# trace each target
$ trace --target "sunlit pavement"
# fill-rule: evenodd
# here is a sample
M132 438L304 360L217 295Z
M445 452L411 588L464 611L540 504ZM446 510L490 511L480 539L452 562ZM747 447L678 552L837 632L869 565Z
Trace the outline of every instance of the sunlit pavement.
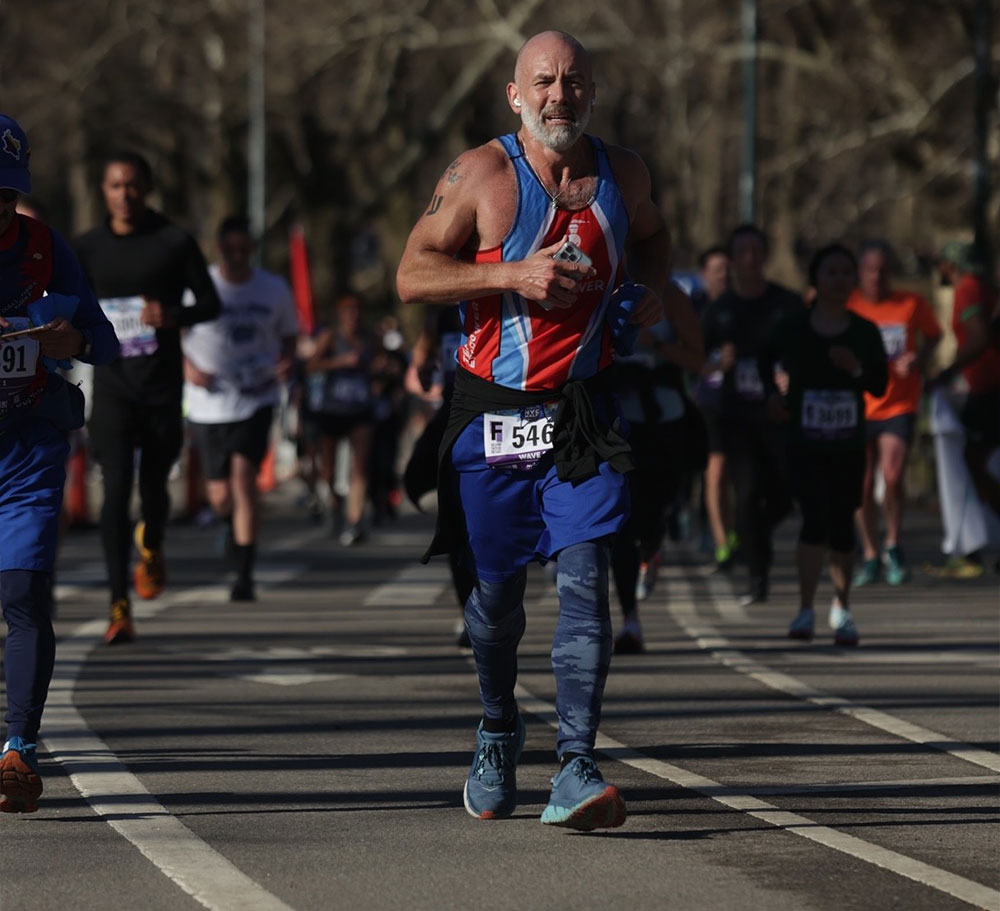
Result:
M797 604L791 554L796 522L783 528L771 601L742 611L729 579L711 576L690 549L673 550L651 598L641 605L647 653L614 660L605 700L601 768L626 796L630 817L622 829L580 835L539 825L554 766L553 685L547 657L556 614L555 594L541 570L531 572L519 675L529 734L519 770L520 805L511 821L476 821L464 812L461 795L478 717L476 680L467 655L453 645L457 609L444 562L418 565L431 521L411 514L347 550L279 495L270 501L264 529L257 604L230 605L219 530L174 524L168 534L169 586L163 597L139 608L137 643L109 648L100 643L106 596L96 533L72 532L64 544L59 577L59 662L44 729L45 794L37 815L0 818L0 906L21 909L345 908L910 909L999 908L997 575L946 583L920 572L940 537L933 515L910 514L905 544L916 574L909 585L892 589L880 583L855 595L861 647L835 648L825 622L829 589L821 589L814 643L792 643L783 636Z

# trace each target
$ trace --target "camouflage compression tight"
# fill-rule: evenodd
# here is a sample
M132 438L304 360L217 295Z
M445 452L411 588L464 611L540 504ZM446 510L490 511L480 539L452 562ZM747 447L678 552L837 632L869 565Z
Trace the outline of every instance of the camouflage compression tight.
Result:
M557 710L560 723L556 754L568 752L591 755L600 719L601 703L612 651L612 638L608 587L610 548L604 543L588 542L565 548L558 556L557 586L561 612L550 652L557 685ZM479 580L467 603L465 614L477 666L484 716L510 723L518 714L514 691L517 678L517 648L526 626L523 602L526 580L524 567L500 583Z

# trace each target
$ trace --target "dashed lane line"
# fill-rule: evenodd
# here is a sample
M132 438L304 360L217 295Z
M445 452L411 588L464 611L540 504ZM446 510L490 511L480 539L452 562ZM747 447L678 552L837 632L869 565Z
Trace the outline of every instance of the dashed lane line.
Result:
M821 824L800 814L783 810L748 793L745 789L731 788L711 779L666 762L654 759L606 735L598 734L595 746L601 753L614 760L697 793L738 812L744 813L775 827L935 889L974 906L992 911L1000 905L1000 892L966 878ZM558 730L559 725L555 707L540 699L518 683L516 691L519 706Z
M446 589L450 584L450 574L447 566L439 562L426 566L420 564L408 566L393 576L390 581L371 590L361 602L366 606L419 606L433 603Z
M133 845L171 881L210 911L294 911L291 907L266 890L174 817L91 729L74 705L74 687L91 651L101 643L105 624L104 619L84 622L59 642L55 669L46 707L44 745L51 758L64 766L72 782L97 815ZM152 617L170 607L186 603L223 602L227 595L224 586L215 585L178 592L151 603L134 605L137 619ZM324 535L316 529L284 540L271 551L293 551ZM289 572L278 569L270 574L270 585L292 578Z
M821 824L800 814L784 810L761 799L759 795L781 796L787 789L733 788L673 764L652 758L604 734L597 733L596 748L610 758L699 794L738 812L742 812L778 828L935 889L976 907L994 911L1000 907L1000 891L910 857ZM735 652L710 624L704 623L698 629L690 617L694 612L693 604L678 606L671 600L670 609L678 608L677 621L698 644L727 654ZM537 697L519 683L516 690L519 706L558 730L558 717L554 706ZM859 716L868 723L891 719L893 729L889 733L921 735L925 744L939 747L947 738L881 713ZM962 759L989 761L987 767L993 769L994 754L955 744L960 750ZM841 711L855 707L847 701L808 689L820 698L831 701ZM553 591L548 590L537 598L536 607L551 607L558 602ZM816 785L816 790L829 790L830 786ZM806 685L789 677L785 682ZM980 783L980 778L958 780ZM857 790L857 786L845 784L845 788ZM872 782L873 788L886 783ZM985 781L992 784L996 781L991 777Z
M255 882L172 815L91 729L73 704L74 685L90 653L101 641L106 621L100 619L82 624L60 643L58 660L46 708L44 745L51 758L63 765L73 784L98 816L128 841L176 885L209 910L251 909L255 911L293 911L290 907ZM203 600L221 600L221 591L216 588L196 590ZM178 601L165 599L157 607L161 610ZM147 617L157 612L147 608L143 613Z
M720 663L774 690L810 703L848 716L897 737L945 752L953 757L1000 773L1000 755L953 739L943 734L898 718L890 714L823 691L791 675L771 669L740 650L709 621L699 616L692 598L690 580L671 577L671 583L679 582L687 588L687 598L667 598L667 610L688 636Z

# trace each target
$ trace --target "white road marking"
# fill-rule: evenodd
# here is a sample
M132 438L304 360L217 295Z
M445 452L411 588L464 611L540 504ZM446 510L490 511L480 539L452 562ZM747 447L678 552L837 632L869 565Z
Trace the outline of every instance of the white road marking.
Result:
M254 580L259 588L265 589L285 583L302 575L308 568L306 564L298 563L284 563L273 561L262 561L254 568Z
M857 793L942 787L954 788L987 786L993 788L1000 786L1000 778L993 776L974 776L969 777L851 782L819 783L792 785L780 787L754 787L742 788L743 792L755 796L774 796L819 795L831 793Z
M971 649L963 647L951 650L929 651L911 651L905 648L896 650L891 647L873 647L847 651L838 649L830 654L840 666L846 661L852 664L899 665L928 665L959 664L965 667L980 667L994 669L1000 667L1000 656L992 649ZM817 659L822 660L821 655L800 648L780 653L780 661L784 663L816 665ZM773 640L766 643L766 647L773 647Z
M450 575L447 566L438 562L426 566L422 565L409 566L393 576L392 580L372 590L362 601L365 606L430 606L443 594L450 584Z
M782 810L755 795L809 793L843 790L854 791L892 787L902 788L920 786L921 782L878 782L775 788L732 788L672 764L651 758L620 742L598 733L596 747L608 757L698 793L739 812L743 812L786 831L931 887L975 906L993 911L1000 906L1000 891L818 823L802 815ZM704 648L710 648L723 664L738 651L708 623L698 620L695 626L693 605L686 604L675 619ZM520 706L558 730L558 718L554 706L536 697L519 683L515 692ZM997 784L994 776L937 780L935 784ZM557 607L558 601L553 592L545 591L534 601L535 609ZM968 747L960 758L986 759L992 762L995 755ZM920 741L940 748L940 742L948 739L929 731L932 741ZM891 719L900 725L899 731L916 732L899 719ZM841 700L849 705L837 707L841 712L853 706L846 700ZM820 694L825 699L836 701L837 697ZM668 607L673 612L674 600L669 599Z
M708 621L698 616L691 600L670 598L667 605L669 613L699 647L711 653L712 657L724 665L755 680L769 688L821 707L831 709L895 736L948 753L956 758L981 766L995 772L1000 772L1000 755L968 745L947 736L845 698L826 693L788 674L772 670L738 649Z
M651 758L612 738L598 733L596 748L610 758L700 794L729 808L746 814L788 832L913 880L980 908L994 909L1000 905L1000 892L965 878L816 822L799 814L783 810L750 794L745 790L727 787L720 783L672 764ZM516 693L519 705L558 730L558 720L554 706L537 698L518 683Z
M406 648L391 646L360 645L337 645L333 646L298 647L278 646L257 649L236 647L202 655L202 660L217 661L297 661L331 657L365 658L398 657L407 654Z
M263 672L254 674L230 675L234 678L262 684L284 686L298 686L321 682L329 682L352 678L357 675L342 674L297 672Z
M55 672L46 705L44 745L51 758L64 766L72 782L94 811L178 886L211 911L249 910L256 911L292 911L291 907L269 893L170 814L88 726L73 704L73 693L78 676L90 652L101 642L106 623L103 619L84 623L59 643ZM155 608L147 604L143 615L150 616L172 603L164 597ZM214 593L209 590L200 592L203 597Z
M186 893L211 911L290 911L294 909L263 888L169 813L87 725L73 703L74 686L90 652L102 642L106 620L86 621L59 642L55 669L46 706L44 745L51 758L64 766L74 785L96 813ZM217 585L175 593L152 602L133 605L136 618L149 618L171 606L196 602L218 602L226 599L226 587ZM284 540L271 551L292 551L326 534L315 529ZM274 573L270 582L287 581L284 569ZM56 589L61 596L74 590L73 585Z
M717 573L702 572L709 590L713 594L712 602L719 615L730 622L741 623L750 623L751 619L745 608L734 597L728 597L730 584L727 578Z

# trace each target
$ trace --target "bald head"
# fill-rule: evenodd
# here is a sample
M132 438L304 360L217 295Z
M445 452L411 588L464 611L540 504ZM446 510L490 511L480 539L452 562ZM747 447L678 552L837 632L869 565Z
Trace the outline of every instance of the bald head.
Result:
M523 84L524 80L530 78L534 69L538 64L537 58L545 59L555 52L569 52L575 58L580 69L584 72L589 80L593 75L589 55L580 42L568 33L556 30L549 30L537 34L527 40L518 52L515 63L514 74L514 83Z
M519 51L515 67L515 80L507 85L507 95L512 110L519 115L528 134L553 151L565 152L573 146L585 130L595 98L591 61L586 51L575 38L561 31L545 31L529 39Z

